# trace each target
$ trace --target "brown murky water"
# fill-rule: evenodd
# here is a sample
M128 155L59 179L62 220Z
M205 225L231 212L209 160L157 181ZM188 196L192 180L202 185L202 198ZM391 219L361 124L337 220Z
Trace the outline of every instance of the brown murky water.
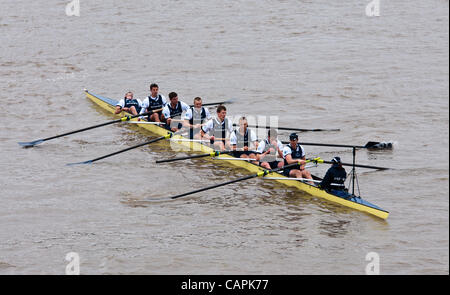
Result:
M79 253L81 274L365 274L367 252L379 253L381 274L449 274L449 85L448 0L381 1L380 17L366 17L365 8L370 1L355 0L347 1L132 1L80 1L80 17L65 14L66 1L23 1L1 0L0 5L0 79L3 127L0 132L1 159L0 274L64 274L67 263L64 256L71 251ZM358 151L358 163L396 168L388 171L358 170L362 197L391 212L388 221L382 221L360 212L333 205L282 185L254 180L224 187L175 201L141 205L138 201L148 197L165 196L198 188L248 174L229 165L200 160L157 166L154 160L173 156L168 143L164 142L125 153L90 166L66 167L65 163L90 159L143 141L152 136L133 127L114 125L47 142L32 149L21 149L16 142L45 137L110 120L108 116L84 97L83 88L117 99L130 89L140 98L145 97L150 82L157 82L163 95L175 90L189 104L194 96L201 96L208 102L234 98L239 99L228 107L228 114L279 115L279 125L303 128L340 128L341 132L303 133L299 138L305 141L364 145L368 141L395 141L393 151ZM351 161L351 150L306 146L306 153L328 159L338 154L345 161ZM327 167L321 166L311 171L322 176Z

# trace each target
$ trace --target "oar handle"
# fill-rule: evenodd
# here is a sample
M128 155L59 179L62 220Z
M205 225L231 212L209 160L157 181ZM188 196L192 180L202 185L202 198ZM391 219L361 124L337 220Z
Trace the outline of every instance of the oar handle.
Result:
M147 116L153 114L153 113L157 113L163 110L163 108L158 108L160 109L150 110L149 112L141 113L143 114L133 115L132 118L136 117L145 116Z
M228 154L232 152L228 151L222 152L216 151L214 152L197 155L181 157L169 159L161 160L157 160L156 163L164 163L178 161L190 159L193 159L207 157L216 157L222 154Z

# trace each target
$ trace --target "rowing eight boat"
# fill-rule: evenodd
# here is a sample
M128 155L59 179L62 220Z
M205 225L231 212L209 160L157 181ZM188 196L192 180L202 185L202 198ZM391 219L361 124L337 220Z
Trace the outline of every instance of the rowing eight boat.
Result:
M389 212L373 204L358 197L342 191L338 191L328 192L317 187L304 182L292 180L278 173L272 173L264 178L277 178L273 180L284 184L291 187L294 187L315 197L321 198L340 205L362 211L383 219L387 219ZM214 150L208 146L199 142L186 141L187 138L180 135L175 135L171 138L175 143L189 149L189 150L210 153L214 152ZM94 94L85 89L86 97L104 109L114 114L115 108L117 101L112 99ZM263 168L249 162L232 160L230 155L223 154L218 156L218 158L225 158L224 161L238 167L243 168L253 173L263 171ZM137 124L138 126L147 130L159 136L167 135L168 130L157 125L153 124ZM124 114L119 114L116 116L121 116ZM315 179L319 179L318 177L314 177ZM175 139L181 139L178 141Z

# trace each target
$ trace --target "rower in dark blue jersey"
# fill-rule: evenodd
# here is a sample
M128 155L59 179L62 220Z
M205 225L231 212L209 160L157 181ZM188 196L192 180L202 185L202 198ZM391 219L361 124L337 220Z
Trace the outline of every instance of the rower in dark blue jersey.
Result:
M302 146L298 142L298 136L295 132L289 135L290 143L284 147L283 151L284 165L289 165L297 163L299 164L298 168L296 167L292 167L283 171L283 174L287 177L300 178L309 179L313 180L311 174L305 167L306 159L306 155L305 151Z
M258 145L257 136L252 130L248 128L248 123L246 117L241 117L239 120L239 127L232 132L230 136L230 143L233 151L232 155L237 158L250 158L256 161L257 159L256 155L254 151L257 149Z
M347 175L347 174L345 170L342 166L341 160L340 157L334 157L331 162L333 163L326 173L325 176L322 181L319 185L320 188L327 190L345 190L345 183L344 185Z
M229 135L233 130L233 125L231 121L226 118L227 112L227 108L223 105L219 105L216 110L217 116L211 120L206 123L201 129L200 133L202 138L207 140L211 140L213 144L214 149L222 151L226 150L230 150Z
M183 125L182 124L181 116L183 112L187 111L190 107L184 102L178 100L178 94L172 91L169 95L170 102L163 109L163 116L166 121L166 128L171 131L175 132L181 129Z
M139 100L134 98L133 96L133 92L129 91L125 94L125 97L119 101L116 105L116 106L115 114L118 114L122 112L122 111L127 112L133 115L138 115L141 110L142 106L142 102Z
M200 131L202 126L204 126L206 122L212 118L208 109L202 106L202 98L196 97L194 100L194 106L189 109L185 114L183 125L185 128L189 129L189 138L199 140L201 139L201 135Z
M156 122L160 122L164 121L164 119L162 113L162 108L163 108L167 105L167 101L166 98L158 93L159 89L158 85L154 83L150 84L150 89L151 95L145 98L142 102L142 108L140 114L147 112L155 111L155 113L150 114L148 117L148 121Z

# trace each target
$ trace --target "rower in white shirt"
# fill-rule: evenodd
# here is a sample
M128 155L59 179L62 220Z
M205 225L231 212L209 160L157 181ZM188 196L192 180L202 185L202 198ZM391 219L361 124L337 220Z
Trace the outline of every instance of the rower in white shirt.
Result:
M129 91L125 94L125 97L119 101L116 105L115 115L116 114L118 114L122 112L122 111L130 113L133 115L138 115L140 112L142 108L142 102L138 99L133 98L133 92Z
M190 129L189 136L190 139L201 139L201 135L200 132L201 128L204 124L204 123L212 118L208 109L202 106L202 100L199 96L194 99L194 106L189 109L185 114L183 125L186 128Z
M257 157L260 166L266 169L271 169L280 168L284 166L284 161L277 161L277 154L281 159L283 156L283 150L284 146L278 139L278 132L274 129L268 129L268 137L260 142L257 149Z
M183 112L189 110L190 106L183 102L178 100L178 95L174 92L169 93L169 98L170 102L164 107L162 112L166 122L166 128L174 132L180 130L183 126L180 119Z
M257 160L255 152L254 152L258 146L257 135L250 129L248 129L248 123L246 117L241 117L239 120L239 127L232 132L230 136L230 141L231 147L233 151L232 156L239 158L249 158Z
M209 121L202 127L200 132L202 138L211 140L215 149L222 151L226 150L230 150L229 135L233 130L233 125L231 121L226 118L227 111L225 105L219 105L217 108L217 117L216 117Z
M146 112L149 112L154 110L161 109L167 105L167 101L166 98L158 93L159 89L158 85L154 83L153 82L150 86L151 95L145 98L142 102L142 108L140 114L142 114ZM158 111L158 112L152 114L148 116L148 121L156 122L160 122L164 121L163 114L162 116L162 111Z

